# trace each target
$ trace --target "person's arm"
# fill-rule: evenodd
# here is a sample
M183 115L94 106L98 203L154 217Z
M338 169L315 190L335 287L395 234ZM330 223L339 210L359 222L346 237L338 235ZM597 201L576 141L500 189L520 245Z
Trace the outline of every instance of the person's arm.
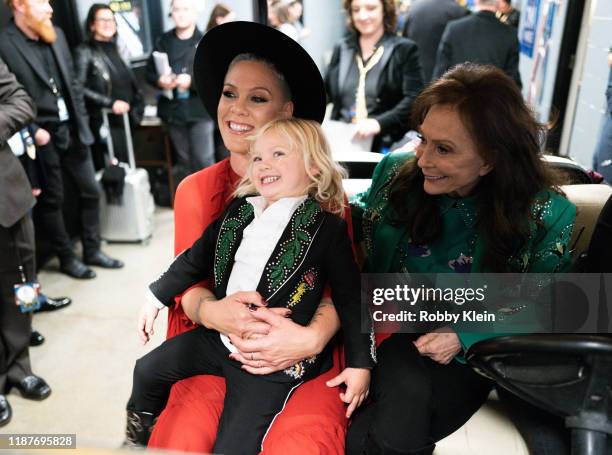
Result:
M346 363L347 367L356 368L372 368L375 363L372 342L372 328L367 307L362 309L360 289L360 273L354 258L350 240L346 231L346 223L342 221L336 231L328 248L324 264L326 272L332 291L332 299L339 315L344 336L344 344Z
M6 64L0 58L0 104L2 107L0 110L0 144L4 144L12 135L33 120L36 114L36 110L33 101L22 86L17 81L15 77L9 70Z
M516 82L519 88L522 89L522 83L519 70L519 45L518 38L515 37L513 46L507 58L506 65L504 69L507 74Z
M452 58L452 40L450 37L450 23L446 26L439 44L436 56L436 61L432 77L432 81L434 81L440 77L449 69Z
M389 66L390 70L393 71L393 80L400 84L401 97L393 107L387 111L373 117L380 126L380 134L383 135L399 131L405 132L409 129L411 106L418 95L423 89L423 76L419 56L418 47L413 43L409 42L400 44L398 49L394 51L398 53L395 67Z
M101 107L111 108L114 100L111 97L87 87L87 77L89 66L91 62L92 50L84 45L80 45L75 52L75 68L76 76L83 88L84 97L88 100Z

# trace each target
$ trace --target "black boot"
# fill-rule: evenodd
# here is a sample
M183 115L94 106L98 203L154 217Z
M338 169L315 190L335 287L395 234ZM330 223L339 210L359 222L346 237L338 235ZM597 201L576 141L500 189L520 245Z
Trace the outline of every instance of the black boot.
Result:
M152 431L157 420L157 416L147 412L141 412L128 410L127 413L126 438L123 444L123 448L146 448Z

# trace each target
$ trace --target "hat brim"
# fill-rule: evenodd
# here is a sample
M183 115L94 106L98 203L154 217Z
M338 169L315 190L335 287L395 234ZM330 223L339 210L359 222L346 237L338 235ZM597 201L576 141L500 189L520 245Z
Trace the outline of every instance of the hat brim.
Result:
M224 79L231 61L239 54L252 53L273 63L283 75L291 90L295 117L322 122L325 114L326 100L325 88L320 72L309 54L294 40L276 29L254 22L235 21L216 26L204 35L199 44L194 58L194 75L195 87L206 109L213 118L217 119L217 108L223 87Z

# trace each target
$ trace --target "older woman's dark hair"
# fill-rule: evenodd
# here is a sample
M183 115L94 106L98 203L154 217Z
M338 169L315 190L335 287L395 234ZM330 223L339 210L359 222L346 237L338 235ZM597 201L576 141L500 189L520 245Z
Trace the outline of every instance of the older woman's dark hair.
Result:
M495 67L470 64L462 64L451 69L438 80L425 89L412 105L412 125L421 125L432 106L445 106L453 108L457 112L483 160L493 167L491 171L481 179L474 191L478 206L477 219L477 228L485 247L484 265L487 272L515 271L509 261L529 239L529 219L538 220L537 214L532 214L532 206L539 192L546 189L557 189L554 176L541 159L540 144L544 138L545 128L535 120L533 113L526 105L515 82L503 72ZM435 199L425 193L423 186L424 178L415 160L410 160L390 185L390 203L395 212L394 222L405 223L410 227L412 241L418 244L425 244L435 239L441 233L441 221ZM406 207L406 194L415 194L416 198Z
M86 41L93 41L94 35L91 28L95 21L98 11L103 10L109 10L114 13L108 4L100 3L94 3L90 8L87 15L85 22L85 31Z
M395 28L397 20L396 8L395 4L395 0L379 0L383 7L383 21L384 31L387 33L394 33ZM354 33L358 33L353 23L351 11L351 7L353 0L344 0L343 6L347 14L347 25L350 30Z
M217 18L226 16L233 11L228 7L221 3L217 3L214 7L211 12L209 20L207 25L205 31L208 31L218 25L217 22Z

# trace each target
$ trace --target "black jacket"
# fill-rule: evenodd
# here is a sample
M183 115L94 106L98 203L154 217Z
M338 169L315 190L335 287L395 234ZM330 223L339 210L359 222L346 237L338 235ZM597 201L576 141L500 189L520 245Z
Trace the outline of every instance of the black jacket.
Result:
M460 18L468 14L468 10L460 5L454 0L417 0L412 3L407 16L402 35L418 43L420 59L423 69L425 83L431 81L436 59L438 46L446 25L449 21Z
M111 96L112 91L111 70L113 64L104 52L94 43L84 43L77 47L75 54L75 67L77 78L84 88L84 97L87 108L92 119L101 117L101 108L111 108L115 100ZM124 82L131 85L133 98L130 102L130 118L132 125L137 126L142 118L144 107L144 98L133 73L128 66L128 72L131 80Z
M28 213L35 203L27 177L21 164L6 142L11 136L29 123L34 117L36 111L32 100L10 72L4 62L0 59L0 188L0 226L7 228L13 225Z
M174 28L160 36L157 40L153 51L163 52L168 54L169 63L174 73L179 75L182 71L192 76L192 82L189 99L185 100L179 100L175 89L173 101L161 95L158 100L158 116L165 122L171 124L183 124L210 118L197 94L193 77L193 62L197 45L202 37L201 32L196 29L193 36L188 40L190 45L183 54L177 55L172 52L173 42L179 41ZM152 54L147 61L146 70L146 80L153 86L159 90L157 83L159 76L156 70Z
M519 45L516 30L500 22L493 12L481 11L466 17L449 22L445 29L438 49L436 65L434 71L433 78L437 79L447 70L457 64L467 62L493 65L501 69L514 79L519 87L522 87L518 66L519 62Z
M423 80L417 45L412 40L392 35L385 35L380 44L386 47L383 56L377 65L382 65L382 70L377 84L375 101L373 105L368 104L368 116L378 121L381 127L381 132L374 141L373 150L377 150L379 145L388 146L400 139L411 128L409 119L412 103L423 88ZM346 80L350 70L356 71L355 57L358 45L355 37L351 36L344 39L335 46L325 78L325 83L328 96L334 107L330 118L336 120L340 119L340 111L342 107L342 86ZM368 89L368 73L366 77L366 92Z
M16 26L12 20L0 33L0 56L4 60L31 97L35 100L36 105L39 109L45 105L55 105L57 101L46 74L44 63L30 52L25 36ZM91 145L94 139L89 126L89 120L83 97L83 89L74 72L72 57L63 32L56 26L57 40L50 46L57 61L66 92L64 97L71 116L71 122L78 134L80 142L84 145Z
M360 293L360 273L354 258L345 220L324 211L314 199L308 198L297 208L280 238L265 267L256 290L268 303L268 307L287 307L292 309L291 319L298 324L307 325L313 316L321 300L326 284L330 285L334 304L338 312L344 334L347 367L368 368L374 365L375 351L373 334L361 333L363 317L367 328L368 313L361 314ZM242 197L232 202L223 215L211 224L193 246L179 255L164 274L150 285L150 290L157 299L166 305L174 305L174 297L206 278L212 277L214 281L214 294L220 299L226 296L226 291L236 252L241 242L243 232L253 219L253 206ZM287 382L297 379L307 380L332 367L329 345L323 353L315 358L302 361L299 365L267 376L271 381Z

